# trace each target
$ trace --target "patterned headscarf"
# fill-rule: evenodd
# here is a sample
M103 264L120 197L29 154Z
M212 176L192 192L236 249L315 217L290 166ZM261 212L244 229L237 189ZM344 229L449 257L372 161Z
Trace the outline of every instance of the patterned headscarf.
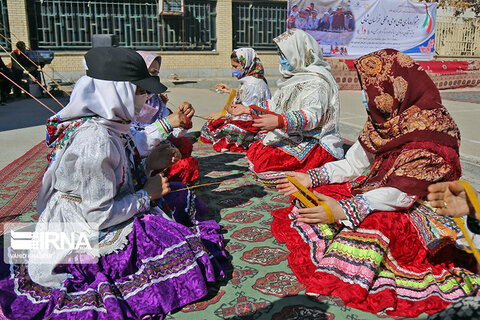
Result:
M157 54L151 52L145 51L137 51L137 53L141 55L145 62L147 66L148 69L153 62L153 61L157 60L159 64L159 69L161 65L161 56Z
M361 57L354 62L363 88L366 94L368 105L368 119L360 135L359 140L364 149L376 156L367 176L353 189L354 193L361 193L380 187L394 187L410 195L426 196L429 183L458 179L461 174L459 155L460 134L457 125L441 102L440 94L433 82L423 69L409 56L393 49L384 49Z
M264 69L260 60L257 54L254 49L250 48L240 48L233 50L235 53L238 59L242 69L242 78L248 76L253 76L253 77L265 80L264 75Z

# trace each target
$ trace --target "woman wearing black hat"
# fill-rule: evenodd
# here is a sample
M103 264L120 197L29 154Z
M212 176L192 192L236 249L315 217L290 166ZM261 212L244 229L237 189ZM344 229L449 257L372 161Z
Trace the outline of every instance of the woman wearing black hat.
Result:
M72 93L70 103L47 122L47 143L52 147L38 200L39 221L35 227L38 234L64 233L83 240L80 251L50 243L30 250L27 264L14 264L0 268L0 304L5 315L11 319L49 318L94 319L142 319L150 316L162 318L167 313L203 297L207 294L207 282L213 282L225 274L221 262L225 258L218 224L213 221L198 221L200 210L206 207L187 191L166 195L170 190L167 180L161 175L150 177L144 173L159 169L158 162L150 157L143 162L129 132L130 124L146 100L146 91L160 93L166 90L157 77L150 76L142 57L132 50L123 48L94 48L84 56L88 75L79 79ZM150 147L163 137L162 129L172 125L166 120L156 124L159 130L148 138Z

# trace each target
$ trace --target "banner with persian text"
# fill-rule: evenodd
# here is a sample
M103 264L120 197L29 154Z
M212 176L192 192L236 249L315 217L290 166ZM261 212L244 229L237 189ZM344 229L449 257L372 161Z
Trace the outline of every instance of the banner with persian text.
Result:
M352 1L338 0L288 0L288 7L287 28L295 28L302 29L311 34L318 42L322 48L324 56L333 56L353 58L384 48L393 48L408 54L419 60L433 59L434 45L437 3L422 3L405 0L356 0Z

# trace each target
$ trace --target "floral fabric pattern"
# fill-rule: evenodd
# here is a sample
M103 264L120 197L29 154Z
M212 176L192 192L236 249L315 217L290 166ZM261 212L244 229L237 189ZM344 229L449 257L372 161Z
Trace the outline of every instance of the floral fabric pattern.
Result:
M234 51L237 56L241 66L242 70L242 78L249 76L253 76L253 77L265 80L264 75L264 69L262 64L257 54L254 49L250 48L239 48Z
M409 194L425 196L428 184L433 182L457 179L461 174L459 155L460 132L457 126L445 107L441 103L441 97L433 82L424 70L410 56L392 49L375 51L354 61L363 88L366 94L368 106L368 119L358 139L365 150L376 155L369 174L353 188L353 193L357 194L382 187L394 187Z

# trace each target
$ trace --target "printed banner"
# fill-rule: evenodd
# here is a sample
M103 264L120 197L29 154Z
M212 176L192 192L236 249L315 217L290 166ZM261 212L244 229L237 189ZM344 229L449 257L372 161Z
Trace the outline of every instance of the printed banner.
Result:
M324 56L345 56L351 59L383 48L393 48L408 54L418 60L428 60L433 58L435 30L435 23L437 4L413 2L408 0L357 0L353 1L337 0L288 0L288 7L287 28L296 28L305 30L315 38L322 48Z

